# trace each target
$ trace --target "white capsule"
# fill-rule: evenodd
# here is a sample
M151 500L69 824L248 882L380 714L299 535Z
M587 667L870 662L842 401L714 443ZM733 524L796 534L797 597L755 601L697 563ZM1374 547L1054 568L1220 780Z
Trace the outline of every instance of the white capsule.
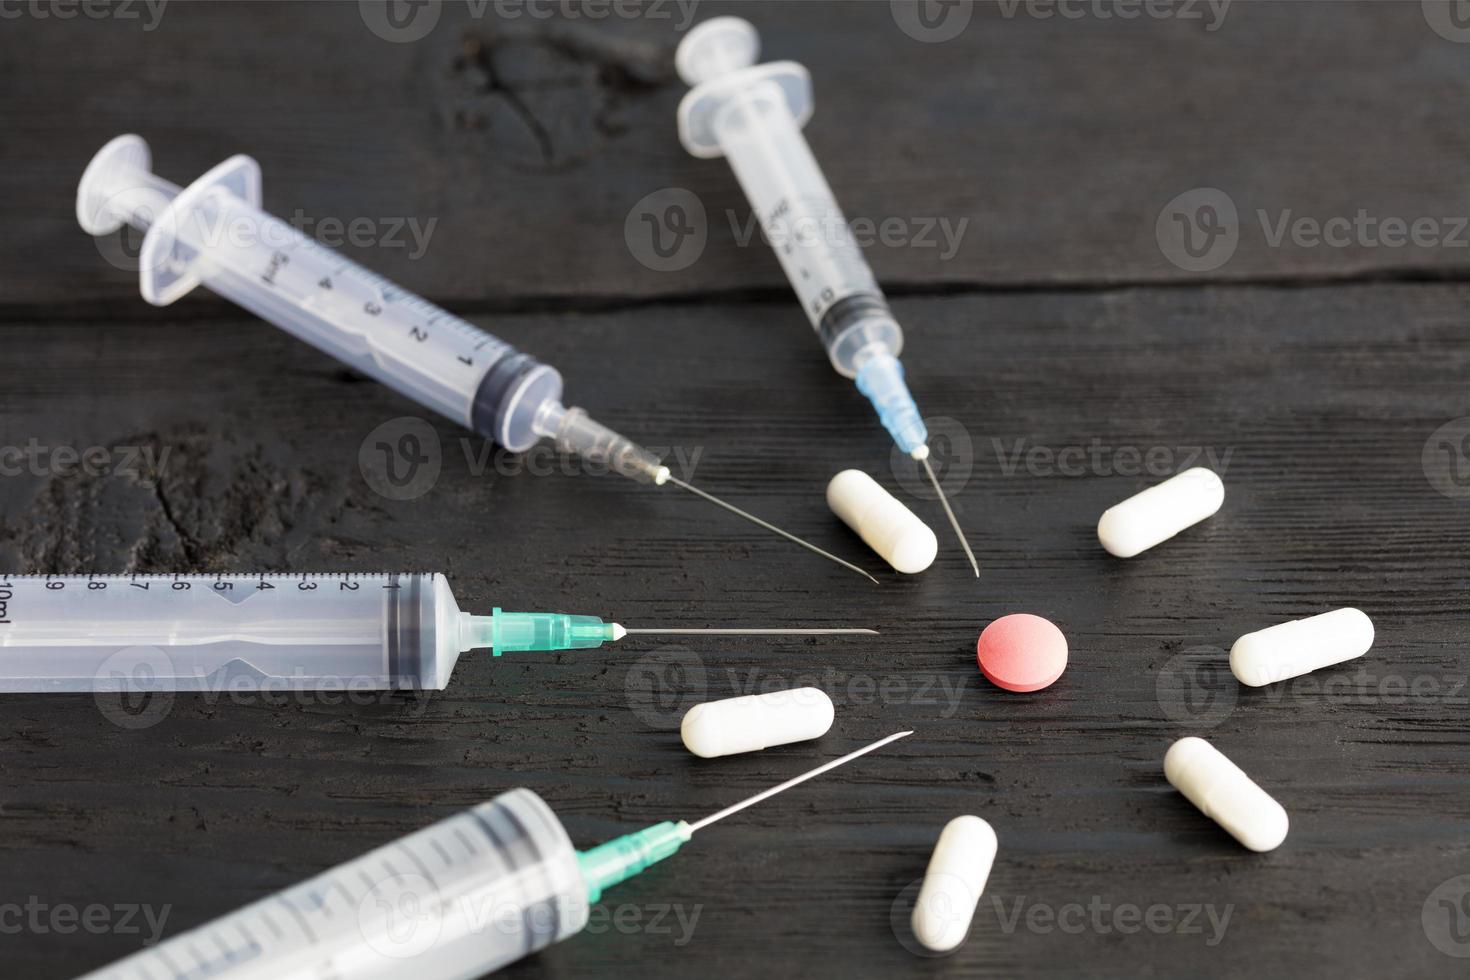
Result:
M1098 524L1097 532L1100 543L1112 555L1122 558L1132 557L1161 543L1216 513L1224 502L1224 486L1219 476L1207 468L1197 467L1182 472L1117 504L1104 512Z
M1204 740L1196 737L1185 737L1175 742L1166 753L1163 767L1167 780L1206 815L1210 817L1244 846L1258 852L1270 851L1280 845L1287 835L1289 820L1284 808L1252 780L1228 758Z
M997 837L990 825L978 816L964 815L952 819L942 831L930 861L911 916L911 924L915 937L926 947L937 952L947 952L959 946L967 936L975 910L984 890L997 850Z
M865 472L850 469L838 473L829 483L826 495L830 509L896 570L902 573L913 574L926 570L934 561L938 547L936 535L923 521Z
M1349 607L1281 624L1241 636L1231 648L1230 665L1232 672L1240 683L1254 687L1266 685L1359 657L1367 652L1374 640L1374 627L1368 616L1360 610Z
M819 689L808 687L740 697L695 705L685 715L681 724L681 737L689 751L706 759L765 749L769 747L818 738L829 730L834 720L834 707L826 693Z

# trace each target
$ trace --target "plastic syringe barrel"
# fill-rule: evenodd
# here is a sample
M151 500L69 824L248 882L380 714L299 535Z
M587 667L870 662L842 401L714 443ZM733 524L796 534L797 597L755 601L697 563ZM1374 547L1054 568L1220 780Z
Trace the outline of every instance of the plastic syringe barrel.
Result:
M81 980L152 980L185 976L202 980L403 980L472 980L581 931L589 919L588 888L567 833L548 805L528 789L516 789L327 871L318 876L88 975Z
M267 692L311 690L440 690L446 686L461 649L461 614L444 576L437 574L263 574L28 576L0 577L0 692L102 692L135 693L160 691Z
M836 371L855 380L897 445L907 453L924 452L928 432L904 380L899 358L904 337L801 130L812 109L810 79L803 67L790 61L751 67L759 48L752 25L736 17L717 17L698 26L681 43L677 58L680 74L693 88L679 105L680 136L688 151L703 158L725 155Z
M429 408L517 453L548 436L561 450L583 456L629 477L658 480L658 457L561 402L564 381L554 368L324 247L260 208L260 166L243 154L224 161L184 190L152 173L148 146L137 136L125 135L111 141L94 158L78 186L77 219L88 232L102 235L124 223L146 230L140 261L140 286L146 300L164 306L200 284Z

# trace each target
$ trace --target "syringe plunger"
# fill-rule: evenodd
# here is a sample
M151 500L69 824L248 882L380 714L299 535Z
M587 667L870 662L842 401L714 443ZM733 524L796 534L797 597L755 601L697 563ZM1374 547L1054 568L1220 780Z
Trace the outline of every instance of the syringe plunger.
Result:
M145 231L152 222L183 189L179 186L153 173L149 147L139 136L128 134L111 140L93 159L80 182L76 204L78 222L86 232L95 236L109 234L128 224Z

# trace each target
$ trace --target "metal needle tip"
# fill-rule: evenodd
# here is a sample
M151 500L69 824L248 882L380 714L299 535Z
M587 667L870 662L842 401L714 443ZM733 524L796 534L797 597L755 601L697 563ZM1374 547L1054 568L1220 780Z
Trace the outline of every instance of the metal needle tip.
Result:
M719 628L697 629L669 628L625 628L626 635L710 635L733 636L801 636L844 635L879 635L877 630L863 628Z
M752 805L769 798L808 780L847 763L857 758L913 733L912 731L902 731L879 740L739 802L689 825L690 834Z
M980 577L978 563L953 510L937 479L936 475L927 457L919 459L934 489L952 527L973 569L976 578Z
M796 544L862 575L875 584L880 584L878 580L864 569L834 555L758 517L672 476L668 476L667 482L686 490L730 512L779 535Z

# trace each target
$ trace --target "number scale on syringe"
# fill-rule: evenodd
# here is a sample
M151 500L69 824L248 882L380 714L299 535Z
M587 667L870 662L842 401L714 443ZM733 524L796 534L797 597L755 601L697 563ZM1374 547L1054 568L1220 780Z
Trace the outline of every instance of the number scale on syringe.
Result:
M368 689L439 689L454 665L447 648L458 639L457 610L440 575L336 573L320 574L9 576L0 579L0 687L7 691L212 690L227 684L300 690L337 689L349 684Z
M562 919L572 925L587 920L587 896L564 830L534 809L511 795L487 802L402 838L88 977L94 980L394 980L407 974L436 978L477 976L563 937Z
M879 293L879 287L846 223L846 219L832 195L808 194L782 197L760 222L783 268L813 326L818 327L829 310L839 302L857 295Z
M293 691L442 690L463 653L488 649L495 658L506 652L591 650L629 635L822 635L871 633L863 628L803 627L624 627L596 616L543 612L508 612L496 607L489 616L462 611L445 576L433 573L333 573L278 574L22 576L0 578L0 692Z
M490 334L317 243L278 219L256 212L250 221L260 223L261 240L279 244L267 251L224 236L204 254L214 272L202 278L209 287L303 339L463 425L473 428L475 396L486 373L513 348Z

